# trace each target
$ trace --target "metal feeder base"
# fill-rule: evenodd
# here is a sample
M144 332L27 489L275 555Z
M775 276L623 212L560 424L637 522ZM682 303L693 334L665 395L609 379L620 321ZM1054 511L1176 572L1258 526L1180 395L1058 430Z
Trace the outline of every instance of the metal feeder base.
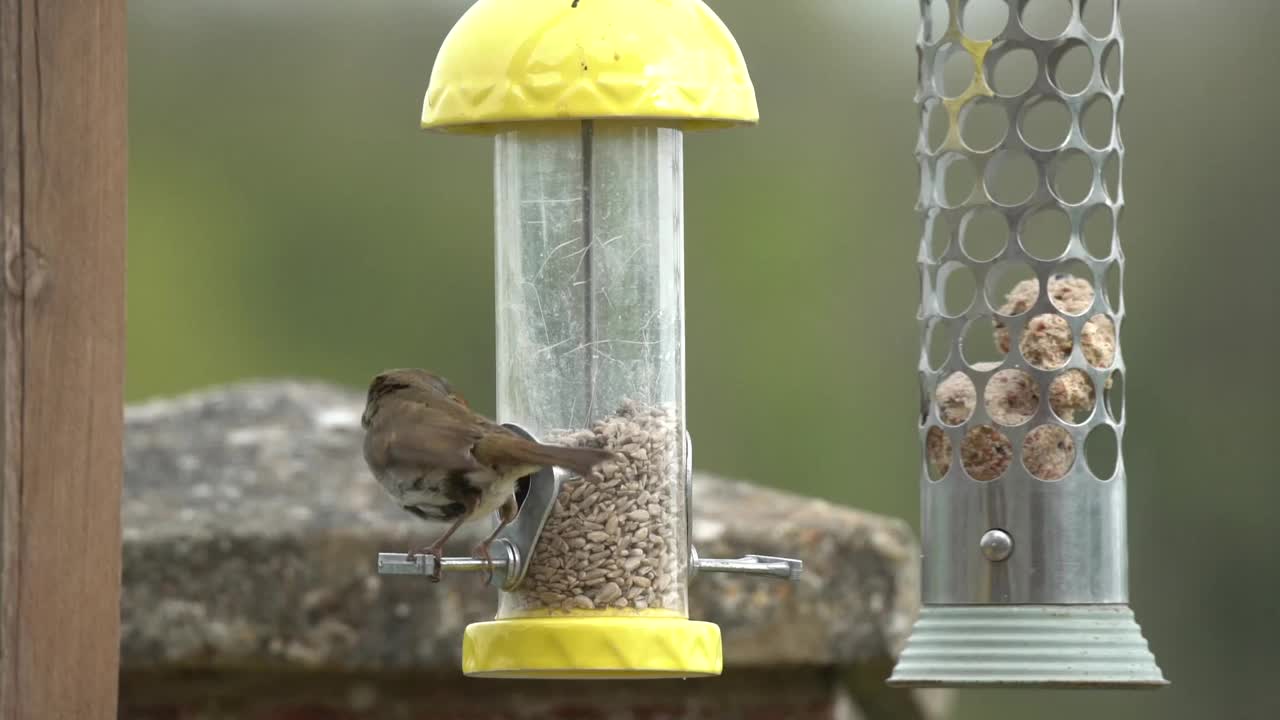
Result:
M898 687L1158 688L1167 684L1129 607L1118 604L1092 605L925 605L887 684Z

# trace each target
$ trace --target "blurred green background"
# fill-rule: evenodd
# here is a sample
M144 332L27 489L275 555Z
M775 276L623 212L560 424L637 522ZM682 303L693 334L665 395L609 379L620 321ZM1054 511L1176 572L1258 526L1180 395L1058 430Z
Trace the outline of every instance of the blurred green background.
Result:
M251 377L313 377L359 386L384 366L427 365L451 377L483 411L494 407L491 142L421 133L416 127L428 74L441 39L469 2L462 0L270 0L133 0L130 4L130 185L128 398L135 400ZM1279 340L1275 179L1279 8L1272 2L1207 3L1191 0L1126 0L1125 190L1127 433L1133 606L1173 687L1157 693L992 691L961 693L958 718L1280 718L1277 528L1280 480L1271 452L1280 421L1274 376ZM910 519L917 526L916 248L915 79L916 2L715 0L710 3L734 32L750 64L762 112L760 127L691 136L686 143L689 413L701 468Z

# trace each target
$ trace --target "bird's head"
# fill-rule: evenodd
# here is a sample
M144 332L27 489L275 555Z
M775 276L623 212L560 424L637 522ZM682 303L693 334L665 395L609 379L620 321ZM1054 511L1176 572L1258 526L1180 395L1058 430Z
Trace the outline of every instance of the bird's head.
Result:
M427 370L414 368L384 370L371 380L367 393L366 406L361 421L363 427L368 427L377 411L379 399L395 393L409 393L442 396L467 407L465 399L453 389L447 380Z

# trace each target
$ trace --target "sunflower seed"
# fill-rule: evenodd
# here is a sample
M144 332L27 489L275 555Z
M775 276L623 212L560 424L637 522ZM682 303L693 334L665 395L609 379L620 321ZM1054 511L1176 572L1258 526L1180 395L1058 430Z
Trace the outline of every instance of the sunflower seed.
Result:
M566 481L539 538L524 584L504 600L505 609L534 610L573 612L607 607L620 608L685 610L681 581L684 570L680 558L684 542L683 491L683 447L672 440L683 436L679 416L668 407L649 408L628 402L613 416L596 423L592 428L548 438L547 442L563 445L608 448L621 455L597 468L598 482L576 478Z

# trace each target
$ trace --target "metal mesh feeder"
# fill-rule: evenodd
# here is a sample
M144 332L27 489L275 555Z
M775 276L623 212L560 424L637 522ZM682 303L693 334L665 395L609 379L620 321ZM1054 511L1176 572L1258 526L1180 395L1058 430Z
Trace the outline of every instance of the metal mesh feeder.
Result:
M901 686L1155 687L1166 684L1128 605L1123 393L1124 360L1119 341L1124 315L1121 284L1124 262L1116 228L1124 204L1119 179L1124 152L1117 119L1124 94L1120 68L1125 47L1115 6L1108 30L1095 36L1082 22L1082 0L1073 0L1058 32L1028 27L1039 0L998 4L991 39L975 40L969 1L922 0L919 88L922 239L920 252L922 349L919 366L922 400L919 433L922 447L923 609L888 683ZM933 22L946 9L946 25Z

